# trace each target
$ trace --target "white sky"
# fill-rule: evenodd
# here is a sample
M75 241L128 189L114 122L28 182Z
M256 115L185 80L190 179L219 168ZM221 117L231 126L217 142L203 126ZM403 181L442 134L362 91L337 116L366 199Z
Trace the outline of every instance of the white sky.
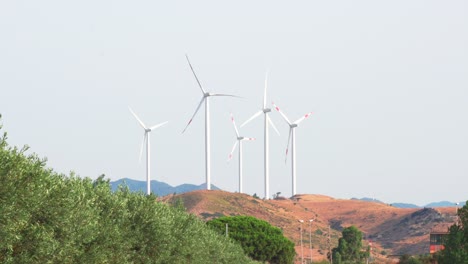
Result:
M0 4L0 111L10 144L20 146L27 144L39 155L48 158L48 164L59 172L75 171L80 175L95 178L102 173L113 180L125 177L145 180L144 162L137 163L143 131L126 108L130 105L149 126L168 120L168 125L152 133L152 178L174 185L204 182L204 132L203 107L185 134L180 134L200 100L201 94L183 55L188 53L198 76L205 88L213 92L237 94L247 99L217 98L212 99L212 183L228 191L237 191L237 158L226 164L235 136L228 114L232 112L240 124L261 107L265 70L270 69L269 102L275 101L291 119L296 119L308 111L315 113L297 129L297 193L317 193L339 198L372 197L388 202L409 202L421 205L438 200L467 200L468 169L468 1L230 1L58 1L22 1L2 0ZM260 117L240 131L246 136L256 137L257 141L244 143L244 191L263 195L263 124ZM288 127L276 111L271 116L282 135L271 134L271 194L279 191L286 196L291 195L290 162L284 164Z

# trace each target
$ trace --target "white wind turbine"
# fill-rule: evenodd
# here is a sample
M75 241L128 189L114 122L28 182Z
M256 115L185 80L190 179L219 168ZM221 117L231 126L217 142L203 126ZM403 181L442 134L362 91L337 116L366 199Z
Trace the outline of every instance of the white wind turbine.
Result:
M140 150L139 160L141 160L141 157L144 144L146 140L146 170L147 190L147 194L149 195L151 191L150 186L150 136L150 132L155 129L160 127L163 126L168 123L167 121L157 125L155 125L151 127L147 127L141 120L132 110L129 106L130 113L131 112L136 119L143 128L145 132L144 131L144 136Z
M269 132L268 128L270 124L279 135L278 131L269 117L268 114L272 110L269 108L267 108L267 80L268 75L266 75L265 80L264 94L263 101L263 105L262 109L257 112L251 117L242 124L241 128L248 123L257 117L264 113L264 175L265 187L264 185L265 191L265 199L269 199Z
M207 190L211 190L211 181L210 160L211 162L210 153L210 119L209 100L211 96L226 96L237 97L239 96L224 94L210 93L203 88L199 80L196 75L187 55L186 54L186 58L192 72L203 94L202 98L195 111L188 123L182 132L183 134L191 123L193 119L197 113L203 103L205 103L205 158L206 180L206 184Z
M312 114L312 112L310 112L306 114L294 122L291 123L284 113L280 110L280 108L273 103L273 104L275 108L281 115L285 121L286 121L290 128L289 132L287 148L286 149L286 159L287 157L288 151L290 143L291 141L291 149L292 181L292 196L296 195L296 173L295 148L295 128L297 128L300 123Z
M237 138L235 143L234 144L230 154L229 155L228 161L232 159L233 155L233 153L237 145L239 145L239 193L243 193L242 186L242 141L249 140L249 141L254 140L256 139L254 138L249 138L241 136L240 135L236 125L232 113L231 115L231 120L234 127Z

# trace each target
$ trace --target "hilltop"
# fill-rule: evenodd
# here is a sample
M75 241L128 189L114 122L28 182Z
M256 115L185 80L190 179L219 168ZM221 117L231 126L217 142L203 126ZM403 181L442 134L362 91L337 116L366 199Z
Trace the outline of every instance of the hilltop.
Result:
M161 198L164 202L179 199L183 201L187 211L196 215L205 220L222 216L249 215L265 220L282 229L285 235L298 245L300 245L299 219L304 220L303 231L304 252L305 257L309 258L309 231L311 231L311 239L313 247L312 254L315 260L325 258L328 251L327 239L328 231L328 226L331 226L331 235L332 247L335 246L343 228L352 224L365 233L365 243L372 242L373 256L382 257L381 253L388 254L423 254L428 252L429 246L429 234L432 228L449 225L454 222L455 208L398 208L379 202L371 202L354 199L338 199L318 194L296 195L292 199L264 200L255 198L246 194L234 193L222 191L211 191L201 190L176 195L171 195ZM315 219L310 230L308 219ZM300 248L296 246L296 251L300 253Z
M165 196L171 194L178 194L195 191L196 190L206 190L206 184L202 184L196 185L187 183L176 186L172 186L165 182L155 180L151 180L151 192L159 196ZM146 192L146 181L137 180L128 178L123 178L115 181L111 181L110 185L113 191L116 191L120 185L126 185L131 192ZM417 205L409 203L391 203L392 207L403 208L426 208L449 207L453 207L457 202L443 201L437 202L432 202L422 206ZM364 198L356 198L354 197L350 200L358 200L370 202L375 202L384 204L384 202L374 198L362 197ZM211 189L214 190L221 190L221 189L211 183ZM460 207L465 206L465 201L458 202Z

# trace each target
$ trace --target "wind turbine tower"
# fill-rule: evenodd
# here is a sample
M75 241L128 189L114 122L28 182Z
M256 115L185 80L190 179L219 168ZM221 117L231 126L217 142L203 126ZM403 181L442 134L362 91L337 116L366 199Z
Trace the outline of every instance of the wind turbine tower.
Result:
M268 115L271 111L271 109L267 107L267 93L268 77L267 73L265 77L265 82L263 102L263 107L251 117L242 124L241 128L248 123L259 116L263 113L264 115L264 180L265 184L264 185L265 199L269 199L270 195L269 186L269 131L268 129L270 124L277 133L279 135L278 131L271 120Z
M296 150L295 145L296 147L295 134L295 130L301 122L311 115L312 111L306 114L294 122L290 122L288 118L286 116L280 109L280 108L273 103L273 104L275 108L281 115L285 121L286 121L290 128L289 132L287 148L286 149L286 156L285 163L287 158L289 146L291 141L291 150L292 182L292 196L296 195L296 162L295 158L296 154Z
M232 159L233 155L233 154L238 144L239 146L239 193L243 193L242 186L243 186L242 179L242 141L247 141L245 140L251 141L256 139L254 138L249 138L241 136L240 135L236 125L235 122L233 115L231 113L231 120L234 127L235 131L237 137L230 154L228 160L228 161Z
M160 127L163 126L168 123L167 121L157 125L151 127L147 127L141 120L132 110L129 106L129 109L132 114L143 128L145 132L144 131L144 136L140 150L140 154L139 158L141 161L141 157L144 143L146 142L146 169L147 191L147 195L150 195L151 191L150 184L151 179L150 174L150 133L151 131Z
M205 158L206 180L206 186L207 190L211 190L211 158L210 153L211 155L210 148L210 107L209 103L210 101L210 97L215 96L223 96L238 97L238 96L226 94L222 94L212 93L205 90L202 86L193 68L187 55L186 54L186 59L194 76L203 95L194 113L184 129L181 133L184 133L188 127L199 110L202 104L205 103Z

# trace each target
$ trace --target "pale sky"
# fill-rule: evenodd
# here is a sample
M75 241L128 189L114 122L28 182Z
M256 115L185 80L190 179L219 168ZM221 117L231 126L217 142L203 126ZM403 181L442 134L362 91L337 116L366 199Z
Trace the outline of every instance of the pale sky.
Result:
M389 203L406 202L422 205L439 200L460 201L467 199L468 171L468 1L225 1L61 1L57 0L29 1L1 0L0 5L0 111L4 128L9 134L9 143L18 146L28 144L35 153L48 158L48 165L61 173L75 172L81 176L94 178L103 173L112 180L124 177L145 180L144 162L138 163L138 157L143 131L128 110L129 105L149 126L168 120L169 125L152 132L152 178L173 185L185 183L202 184L205 180L204 155L204 113L202 108L186 132L180 134L202 96L183 55L188 54L202 84L211 92L236 94L246 99L216 98L211 99L212 145L212 183L226 191L236 191L238 187L237 153L230 163L225 162L236 138L228 115L232 111L239 125L261 107L265 71L270 71L268 103L276 102L292 120L308 112L315 112L297 128L297 193L323 194L338 198L373 197ZM258 139L244 144L244 191L263 196L263 121L259 118L241 129L241 134ZM289 128L277 112L270 115L282 135L270 134L271 177L270 194L280 192L287 197L291 195L290 160L283 162Z

